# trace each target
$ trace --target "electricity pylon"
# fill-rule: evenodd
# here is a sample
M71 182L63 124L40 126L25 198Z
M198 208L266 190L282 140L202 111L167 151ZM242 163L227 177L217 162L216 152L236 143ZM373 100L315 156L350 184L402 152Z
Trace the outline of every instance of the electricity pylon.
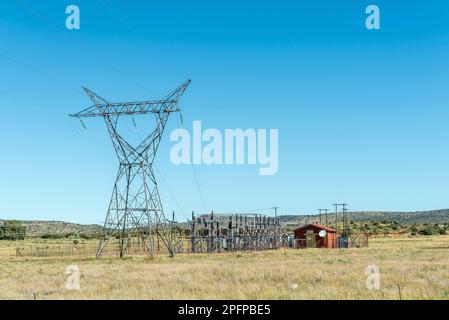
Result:
M95 105L70 116L77 118L98 117L103 117L119 161L119 167L104 225L102 236L96 254L97 258L101 256L103 250L108 240L114 237L118 238L120 257L124 255L131 240L136 239L141 241L150 255L154 254L156 240L160 239L167 248L172 257L174 253L174 246L173 235L169 221L165 217L153 169L153 162L167 121L171 113L181 111L178 107L178 101L190 83L190 79L183 84L163 99L151 101L133 102L110 103L88 89L82 87ZM135 147L126 141L119 133L117 129L118 117L151 114L156 118L156 127L142 142Z

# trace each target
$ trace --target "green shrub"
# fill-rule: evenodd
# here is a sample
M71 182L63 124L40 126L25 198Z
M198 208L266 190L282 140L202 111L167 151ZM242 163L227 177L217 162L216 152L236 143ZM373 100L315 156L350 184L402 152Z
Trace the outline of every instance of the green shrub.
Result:
M420 230L419 233L419 234L429 236L433 234L433 229L429 227L427 227L425 228Z
M42 235L41 234L40 238L45 239L60 239L64 238L64 235L60 234L57 234L47 233Z
M26 226L25 226L19 223L21 222L15 221L4 221L4 222L0 227L0 240L21 240L25 239L26 235Z
M70 233L66 233L63 235L61 236L64 238L77 238L78 236L78 234L71 232Z

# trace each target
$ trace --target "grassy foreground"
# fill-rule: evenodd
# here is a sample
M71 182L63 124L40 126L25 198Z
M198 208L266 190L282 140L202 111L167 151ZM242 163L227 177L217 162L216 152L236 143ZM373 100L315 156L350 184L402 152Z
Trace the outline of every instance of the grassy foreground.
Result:
M167 257L147 258L106 259L96 260L91 258L79 259L8 259L0 262L0 299L210 299L400 299L449 299L449 236L436 236L434 237L386 239L371 239L369 248L342 250L316 249L288 250L218 254L179 255L173 259ZM80 281L81 290L67 290L65 284L67 278L66 267L71 264L78 265L81 274ZM380 268L380 290L367 290L365 269L371 264Z

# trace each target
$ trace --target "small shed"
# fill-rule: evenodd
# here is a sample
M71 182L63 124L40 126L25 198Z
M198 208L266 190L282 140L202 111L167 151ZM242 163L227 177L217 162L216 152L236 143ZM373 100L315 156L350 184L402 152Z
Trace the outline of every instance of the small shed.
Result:
M295 248L336 248L337 230L322 225L316 224L308 224L303 226L298 227L294 230L295 240Z

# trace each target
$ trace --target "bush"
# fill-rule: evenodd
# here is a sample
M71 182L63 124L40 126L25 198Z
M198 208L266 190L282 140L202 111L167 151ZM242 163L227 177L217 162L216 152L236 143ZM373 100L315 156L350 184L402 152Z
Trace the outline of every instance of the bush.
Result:
M429 236L433 234L433 232L432 228L426 227L428 228L421 229L419 232L419 234Z
M40 238L45 239L60 239L64 238L64 235L60 234L55 234L47 233L42 235L41 234Z
M71 232L72 233L66 233L61 236L64 238L75 238L79 236L75 233Z
M347 229L347 235L350 236L353 234L353 229L349 227Z

